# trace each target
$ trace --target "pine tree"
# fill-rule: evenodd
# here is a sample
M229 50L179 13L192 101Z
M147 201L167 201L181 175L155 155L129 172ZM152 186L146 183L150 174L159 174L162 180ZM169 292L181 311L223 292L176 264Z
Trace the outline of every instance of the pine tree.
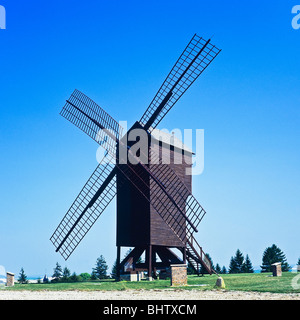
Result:
M223 266L221 272L221 274L226 274L227 272L227 270L225 266Z
M300 272L300 259L299 257L297 264L297 271Z
M97 276L95 270L93 270L91 274L91 276L90 280L97 280Z
M75 282L77 282L81 279L79 278L81 277L77 276L76 272L72 272L74 273L70 276L69 280L70 278L70 281Z
M228 273L238 273L238 267L236 262L234 258L235 257L231 257L229 265L229 268Z
M18 280L19 283L24 284L28 283L27 277L24 271L23 266L20 271L20 272Z
M252 264L248 255L247 253L244 263L242 264L242 268L241 268L243 273L254 273L254 270Z
M288 271L290 267L289 266L287 262L286 258L283 252L274 244L270 247L266 248L263 254L261 269L262 269L261 272L269 272L273 271L271 266L272 264L277 262L281 262L282 271Z
M54 272L52 276L55 279L53 280L59 281L62 276L63 270L62 272L62 267L60 266L58 262L57 261L56 266L54 269Z
M111 274L111 278L116 279L117 279L117 260L115 260L114 265L113 263Z
M235 257L231 257L229 268L229 273L242 273L242 268L244 260L244 259L243 255L239 249L237 249Z
M62 281L68 281L70 276L71 276L71 274L70 270L66 267L63 269L62 276Z
M96 262L96 267L92 269L95 274L95 276L99 279L106 279L107 277L107 273L108 267L104 258L101 254L100 256Z
M220 274L221 272L221 268L219 264L217 262L215 269L216 273Z
M236 256L235 255L235 260L237 264L238 269L238 273L242 273L242 268L244 261L244 257L242 253L239 249L237 249Z
M136 264L144 263L144 262L141 256L137 259Z

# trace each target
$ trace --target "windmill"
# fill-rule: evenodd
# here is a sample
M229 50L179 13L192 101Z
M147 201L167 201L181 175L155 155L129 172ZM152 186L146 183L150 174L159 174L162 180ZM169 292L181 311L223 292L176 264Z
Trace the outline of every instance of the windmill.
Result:
M67 260L98 218L116 196L117 206L117 269L118 277L129 265L132 270L147 270L149 276L155 275L156 270L162 270L174 263L189 263L198 273L201 265L210 273L214 272L209 260L193 235L206 212L191 192L191 176L185 175L185 169L192 164L165 164L162 159L167 145L158 141L158 149L154 148L149 139L138 151L134 149L134 142L127 138L137 130L149 138L157 135L157 126L185 92L210 64L221 51L209 41L195 34L186 47L141 118L124 135L123 128L97 104L77 89L73 92L61 111L61 115L74 124L102 146L106 151L105 155L90 177L58 226L50 239L59 253ZM190 150L173 142L173 143L169 144L171 157L193 156ZM121 247L135 247L121 262L120 257ZM182 260L174 252L174 247L182 251ZM142 264L139 259L144 252L146 259Z

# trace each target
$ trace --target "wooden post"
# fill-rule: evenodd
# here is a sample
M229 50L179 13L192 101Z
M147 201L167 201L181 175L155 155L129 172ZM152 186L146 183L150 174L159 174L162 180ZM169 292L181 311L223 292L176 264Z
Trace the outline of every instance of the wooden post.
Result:
M186 247L182 247L180 251L182 252L183 258L183 263L186 264L186 256L187 258L186 251Z
M116 260L117 273L116 277L117 279L115 280L120 281L120 261L121 247L119 246L117 246L117 262Z
M149 245L147 252L147 258L146 256L148 267L148 280L151 281L152 279L152 245Z

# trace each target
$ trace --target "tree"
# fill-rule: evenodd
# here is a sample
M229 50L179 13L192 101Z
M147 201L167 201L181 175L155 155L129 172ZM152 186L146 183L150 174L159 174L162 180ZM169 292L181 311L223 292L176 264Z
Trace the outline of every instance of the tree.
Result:
M221 272L221 274L226 274L227 272L227 270L225 266L223 266Z
M77 282L81 281L81 277L79 276L74 272L73 273L70 277L69 276L70 281L75 282Z
M229 268L228 273L238 273L238 267L236 262L234 258L235 257L231 257L229 265Z
M111 278L116 279L117 279L117 260L115 260L114 265L113 263L111 274Z
M28 283L27 277L24 271L23 266L20 271L20 272L18 280L19 283L24 284Z
M237 249L235 256L236 257L231 257L229 268L229 273L241 273L242 271L242 267L244 260L244 259L243 255L239 249Z
M217 262L215 269L215 270L219 275L221 272L221 268L219 264Z
M63 269L62 276L61 280L65 282L69 280L69 278L71 275L71 274L70 270L66 267Z
M196 274L196 272L194 268L193 267L190 262L188 262L187 267L187 274L189 275Z
M81 273L79 276L81 277L83 281L87 281L90 280L91 276L89 273Z
M237 249L235 258L234 258L237 264L238 269L238 273L241 273L242 272L242 268L244 261L244 257L242 253L239 249Z
M254 270L252 264L248 255L247 253L245 261L243 263L241 268L243 273L254 273Z
M91 274L91 276L90 280L97 280L97 276L95 270L93 270Z
M207 257L211 264L212 269L215 269L213 263L212 259L208 253L205 253L206 257ZM201 265L200 269L200 273L203 274L208 274L208 271Z
M300 272L300 259L299 257L297 264L297 272Z
M47 276L46 274L43 279L43 283L48 283L49 281L48 277Z
M108 267L104 258L101 254L100 256L96 262L96 266L97 267L93 268L94 275L95 273L96 278L101 279L106 279L107 277L107 273Z
M281 262L282 270L283 271L288 271L290 268L288 264L284 253L274 244L270 247L266 248L263 254L261 269L262 269L261 272L269 272L273 271L271 266L272 264L277 262Z
M58 281L62 276L63 270L62 272L62 267L60 266L58 262L57 261L56 266L54 269L54 272L52 276L54 278Z

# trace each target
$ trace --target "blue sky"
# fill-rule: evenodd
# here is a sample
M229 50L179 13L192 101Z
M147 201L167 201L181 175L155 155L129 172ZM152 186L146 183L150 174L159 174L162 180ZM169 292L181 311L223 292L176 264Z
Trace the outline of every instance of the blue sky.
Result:
M208 213L200 225L197 240L216 262L227 267L237 248L249 256L254 266L260 265L264 249L274 243L284 251L290 264L295 264L300 256L298 241L300 218L299 194L300 126L299 96L300 54L300 31L292 28L292 7L300 1L210 1L76 1L1 1L0 5L5 6L7 15L7 30L0 30L0 143L1 201L0 262L8 271L19 273L22 266L28 275L51 275L56 262L77 272L90 272L98 256L102 253L111 267L116 257L115 238L115 203L110 205L66 263L55 251L49 238L97 164L96 159L97 144L59 115L64 102L76 87L95 101L117 120L127 120L130 125L140 118L178 57L194 33L207 38L213 36L213 43L222 49L221 53L160 124L160 128L205 129L205 163L203 175L193 177L193 193Z

